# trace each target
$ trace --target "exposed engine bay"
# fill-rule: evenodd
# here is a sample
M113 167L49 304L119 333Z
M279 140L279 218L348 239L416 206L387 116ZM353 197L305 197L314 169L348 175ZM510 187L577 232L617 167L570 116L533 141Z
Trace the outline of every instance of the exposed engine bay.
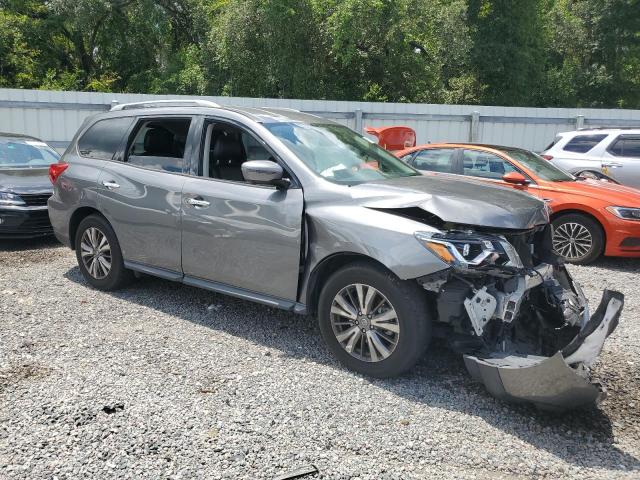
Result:
M603 396L602 388L590 382L589 371L600 352L607 337L616 328L623 305L623 294L605 290L601 304L591 317L586 297L551 248L551 226L545 225L524 231L485 232L463 227L447 229L445 233L420 233L415 236L428 248L452 267L417 280L423 288L435 296L439 333L450 342L453 349L463 354L466 367L475 379L483 382L491 393L500 398L515 401L529 401L544 409L560 410L598 402Z

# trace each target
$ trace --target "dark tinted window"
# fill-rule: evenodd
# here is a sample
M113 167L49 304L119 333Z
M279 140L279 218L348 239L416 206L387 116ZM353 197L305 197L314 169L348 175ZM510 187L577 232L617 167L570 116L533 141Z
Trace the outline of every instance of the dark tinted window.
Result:
M134 120L129 117L123 117L98 121L85 132L78 142L78 150L82 156L87 157L105 160L112 159L118 148L124 136Z
M593 135L578 135L571 139L563 148L563 150L578 153L585 153L589 151L604 139L608 135L604 134L595 134Z
M453 158L455 151L454 149L426 149L428 150L423 150L417 154L414 160L413 166L419 170L449 173L454 173L453 168Z
M633 157L640 157L640 136L628 136L622 135L615 140L609 149L609 152L616 156Z
M127 155L127 162L132 164L154 169L172 172L182 172L186 141L191 121L190 119L178 118L171 118L167 119L155 119L142 121L138 126L134 137L128 146Z

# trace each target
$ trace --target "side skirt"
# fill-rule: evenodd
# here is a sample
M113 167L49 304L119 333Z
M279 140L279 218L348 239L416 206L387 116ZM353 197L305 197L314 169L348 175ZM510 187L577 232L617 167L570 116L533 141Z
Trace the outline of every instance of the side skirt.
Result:
M158 268L135 262L125 261L124 264L127 269L162 278L168 280L180 282L188 285L247 300L304 315L307 311L306 305L296 302L266 295L221 283L211 281L195 277L184 275L180 272Z

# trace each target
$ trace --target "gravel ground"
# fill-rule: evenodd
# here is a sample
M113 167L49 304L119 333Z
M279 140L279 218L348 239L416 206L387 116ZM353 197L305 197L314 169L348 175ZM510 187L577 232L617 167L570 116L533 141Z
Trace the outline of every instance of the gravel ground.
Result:
M372 380L344 370L326 352L314 320L157 279L143 278L126 291L108 294L92 290L81 279L73 253L51 241L5 243L0 249L0 478L270 478L313 464L321 473L306 478L348 479L443 478L640 478L640 296L637 291L640 260L605 260L593 267L570 267L595 305L603 287L617 288L628 295L620 326L608 342L595 372L611 394L600 408L554 416L526 406L513 406L497 401L470 380L459 357L436 345L411 374L391 381Z

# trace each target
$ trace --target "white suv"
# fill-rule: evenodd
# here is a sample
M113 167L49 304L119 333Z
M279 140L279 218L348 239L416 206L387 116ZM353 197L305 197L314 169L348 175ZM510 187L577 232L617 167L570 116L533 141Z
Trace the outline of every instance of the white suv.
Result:
M640 189L640 128L595 128L559 133L551 144L543 153L543 157L560 167L574 174L591 174L598 177L603 173L623 184Z

